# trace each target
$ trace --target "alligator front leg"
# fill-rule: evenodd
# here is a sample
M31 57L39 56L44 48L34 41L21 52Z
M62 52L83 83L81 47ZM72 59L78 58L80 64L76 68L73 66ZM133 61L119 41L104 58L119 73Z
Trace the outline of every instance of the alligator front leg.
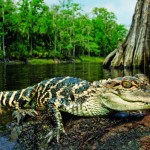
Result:
M17 121L18 125L20 123L23 118L27 115L34 117L34 116L38 114L34 109L22 109L18 108L20 109L15 110L12 115Z
M65 133L65 132L62 121L62 117L60 112L58 108L60 104L59 103L57 99L53 101L54 102L49 101L48 106L48 114L49 112L52 118L53 124L54 122L54 127L46 136L46 138L48 138L47 144L48 143L55 137L56 137L58 143L59 141L61 132L62 133L66 134Z

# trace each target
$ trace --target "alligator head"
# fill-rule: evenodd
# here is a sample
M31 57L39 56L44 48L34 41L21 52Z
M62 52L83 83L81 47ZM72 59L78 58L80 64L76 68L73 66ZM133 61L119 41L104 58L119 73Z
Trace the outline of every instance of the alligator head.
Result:
M111 109L109 110L122 111L139 110L143 110L150 109L150 87L148 78L144 75L142 74L138 74L134 76L128 76L117 78L110 80L109 80L104 83L103 84L105 88L105 91L102 93L101 98L102 103L104 106L105 107Z

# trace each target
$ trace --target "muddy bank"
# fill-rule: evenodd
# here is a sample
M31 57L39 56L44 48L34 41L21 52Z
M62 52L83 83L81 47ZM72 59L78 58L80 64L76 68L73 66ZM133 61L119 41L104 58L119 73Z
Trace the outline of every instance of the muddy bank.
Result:
M56 142L56 139L52 140L50 144L47 144L47 140L45 136L52 127L50 119L45 117L45 115L41 117L35 118L26 126L25 125L23 129L21 128L22 131L18 138L17 142L14 147L15 150L24 150L31 149L42 150L40 149L46 150L77 149L87 149L112 150L121 150L119 149L126 150L136 150L134 149L149 150L146 148L150 147L150 141L149 143L150 135L150 127L149 118L143 122L141 117L133 117L121 119L122 118L111 118L113 117L103 118L98 117L92 118L81 118L68 115L64 114L63 117L65 128L67 135L62 135L59 143Z

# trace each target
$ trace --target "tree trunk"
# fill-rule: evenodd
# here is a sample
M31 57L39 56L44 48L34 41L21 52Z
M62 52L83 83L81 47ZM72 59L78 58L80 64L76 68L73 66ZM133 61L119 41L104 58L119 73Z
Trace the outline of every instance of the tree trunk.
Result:
M3 54L4 60L6 56L5 45L5 35L4 24L5 18L4 9L3 7L2 14L3 12L2 18L3 16L3 28L2 26L3 30L2 41L2 46Z
M33 36L31 32L30 39L30 56L32 56L33 52Z
M144 67L148 66L148 63L150 59L150 0L138 0L136 6L134 16L133 14L132 24L130 28L129 32L126 38L126 39L121 46L119 46L115 54L112 59L112 57L110 53L106 58L104 62L104 66L119 67L121 66L126 67Z
M71 56L75 57L76 46L74 42L73 47L73 55Z
M3 55L4 59L6 57L5 44L5 37L3 33L2 38L2 43ZM4 31L3 32L4 34Z

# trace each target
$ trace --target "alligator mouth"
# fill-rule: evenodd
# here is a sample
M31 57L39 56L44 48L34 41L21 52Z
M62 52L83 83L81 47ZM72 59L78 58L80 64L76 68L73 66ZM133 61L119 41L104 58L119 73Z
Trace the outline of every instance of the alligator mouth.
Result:
M111 93L106 93L102 94L102 102L107 108L118 111L130 111L134 110L132 111L139 110L145 110L150 109L150 96L146 98L142 96L139 99L132 96L128 96L128 97L120 95L115 92L109 92Z
M111 91L111 93L119 97L123 100L127 102L134 103L138 103L136 102L141 103L142 103L146 105L150 105L150 90L145 89L133 90L120 90L118 89L114 91Z

